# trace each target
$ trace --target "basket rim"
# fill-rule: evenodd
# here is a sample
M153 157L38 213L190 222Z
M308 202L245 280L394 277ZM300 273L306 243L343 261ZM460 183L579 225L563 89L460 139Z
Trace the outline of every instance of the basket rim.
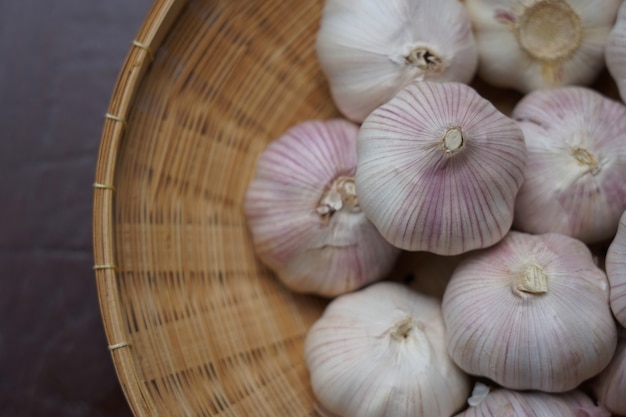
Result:
M133 352L124 323L118 281L118 271L115 259L116 254L114 217L115 173L121 143L134 100L154 57L153 52L157 50L189 0L154 0L137 33L122 65L113 89L103 125L98 153L93 188L92 229L94 268L100 311L108 344L117 377L130 408L135 416L152 416L157 415L153 401L144 388L144 382L139 378L136 366L136 356Z

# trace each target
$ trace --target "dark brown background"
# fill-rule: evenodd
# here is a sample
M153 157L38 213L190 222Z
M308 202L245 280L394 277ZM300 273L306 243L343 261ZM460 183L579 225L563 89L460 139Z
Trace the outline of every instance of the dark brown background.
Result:
M151 5L151 0L22 0L18 1L0 0L0 414L8 416L54 416L127 417L131 414L119 387L103 332L94 278L91 233L92 187L102 124L116 78L132 41Z

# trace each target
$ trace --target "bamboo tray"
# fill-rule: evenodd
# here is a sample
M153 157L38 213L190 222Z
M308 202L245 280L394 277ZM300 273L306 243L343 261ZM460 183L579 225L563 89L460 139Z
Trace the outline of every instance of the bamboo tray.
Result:
M104 125L95 178L93 223L95 273L104 325L116 371L132 411L137 416L315 416L313 398L303 357L303 340L308 329L327 303L321 298L296 295L285 289L255 258L241 206L244 193L253 174L256 158L268 143L298 121L339 116L315 57L314 44L323 0L156 0L128 53L112 95ZM491 90L477 83L481 93L507 112L520 97L517 93ZM599 87L616 97L615 85L605 76Z
M313 44L322 1L156 0L131 48L118 79L105 120L94 186L94 265L105 331L118 377L135 416L295 416L312 414L312 399L302 358L303 336L322 310L325 300L293 295L277 283L271 273L255 260L241 208L242 197L253 172L256 157L267 143L300 119L336 116L314 56Z

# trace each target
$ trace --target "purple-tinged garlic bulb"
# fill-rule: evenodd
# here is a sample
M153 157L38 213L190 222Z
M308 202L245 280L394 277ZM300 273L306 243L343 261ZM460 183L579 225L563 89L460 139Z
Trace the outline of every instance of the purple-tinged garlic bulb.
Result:
M459 414L455 417L587 417L611 417L611 413L603 407L595 405L591 399L581 391L575 390L565 393L557 394L534 391L521 392L505 389L496 389L488 394L481 402Z
M514 228L533 234L553 232L574 237L586 243L596 243L611 238L615 233L619 219L626 206L626 106L587 88L570 86L554 89L536 91L525 96L514 108L513 115L524 133L528 152L528 158L524 182L516 198Z
M458 0L398 0L390 1L368 0L326 0L317 37L316 48L321 67L329 83L332 96L339 110L348 118L357 122L362 122L370 112L390 99L402 88L415 80L470 82L475 74L478 62L477 50L465 8Z
M622 326L626 327L626 210L621 216L617 232L607 251L605 263L605 267L610 287L610 305L615 317Z
M317 294L330 297L356 289L381 278L392 268L399 251L383 239L361 210L355 190L354 181L358 127L348 121L337 119L326 121L314 120L301 123L293 127L266 148L258 159L255 174L245 195L244 208L256 253L260 260L270 267L287 287L296 292Z
M386 281L372 284L367 288L337 297L327 307L323 314L307 333L305 344L305 360L309 370L312 389L322 408L333 415L344 417L419 417L450 416L462 407L471 388L469 377L459 370L446 353L444 324L440 304L436 299L420 294L401 284Z
M590 84L604 67L604 48L607 37L615 21L618 8L622 0L464 0L473 26L479 53L479 64L478 73L481 78L494 86L512 88L525 93L533 90L574 84L581 85Z
M374 111L363 123L359 134L356 185L362 209L386 239L395 246L411 251L426 251L444 255L453 255L493 245L505 235L512 223L515 197L522 182L527 154L522 132L517 125L469 86L459 83L416 82L406 87L387 103Z
M626 331L623 327L620 331L620 339L615 353L610 363L592 382L592 389L600 404L604 406L614 414L622 416L626 416Z
M442 307L447 331L448 350L455 363L467 373L486 377L507 388L519 390L538 390L548 392L564 392L575 388L582 382L598 374L610 361L617 343L617 328L609 308L609 292L606 274L595 265L589 250L583 243L570 237L558 234L533 235L512 231L495 246L473 253L457 267L444 294Z
M605 50L605 58L607 67L609 72L615 81L617 85L622 101L626 101L626 2L622 2L618 14L616 22L607 39Z

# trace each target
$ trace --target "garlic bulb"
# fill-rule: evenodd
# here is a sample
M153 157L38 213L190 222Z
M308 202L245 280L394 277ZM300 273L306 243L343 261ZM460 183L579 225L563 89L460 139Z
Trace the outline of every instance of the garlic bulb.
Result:
M524 182L516 198L514 227L523 231L536 234L554 232L568 235L589 243L598 242L612 237L616 230L620 215L626 208L626 113L626 107L588 88L571 86L534 92L525 96L514 109L513 114L524 134L528 151L528 160Z
M615 317L621 325L626 327L626 210L621 217L617 232L607 251L605 266L610 288L610 305Z
M619 10L617 20L608 37L605 49L605 58L607 67L614 80L615 80L622 100L626 102L626 2L623 2Z
M533 235L512 231L495 246L472 254L457 267L444 294L442 307L447 331L448 350L454 361L467 373L486 377L507 388L522 390L530 389L551 392L563 392L575 388L583 381L599 373L610 361L617 343L617 329L608 305L608 284L604 272L595 266L589 249L578 240L559 234Z
M449 416L461 408L471 388L469 378L457 368L446 353L443 321L439 304L436 300L413 291L401 284L385 281L373 284L364 289L337 297L327 307L323 314L308 332L305 342L305 360L310 373L312 389L323 408L334 414L344 417L418 417Z
M414 80L453 81L468 83L473 77L476 70L478 57L470 23L463 5L457 0L326 0L317 37L316 49L320 65L329 82L332 96L339 110L349 119L360 122L373 110L393 97L397 91Z
M268 265L289 289L298 292L332 296L353 290L381 278L392 268L399 251L386 242L360 210L353 179L356 166L356 144L358 127L348 121L338 119L326 121L312 120L295 125L265 149L257 161L255 176L251 182L245 196L244 207L256 253L261 261Z
M356 176L356 186L362 209L386 239L395 246L412 251L427 251L443 255L454 255L494 244L504 236L512 223L514 200L522 181L527 154L522 133L516 124L470 87L460 83L442 83L416 82L409 85L388 102L371 113L361 126L358 142L358 162Z
M615 354L611 362L593 382L592 388L598 400L598 402L617 415L626 416L626 330L622 328L620 340Z
M504 389L497 389L488 394L478 405L471 407L455 417L566 417L611 417L610 413L603 407L596 406L590 398L582 392L577 390L561 394L550 394L542 392L521 392Z
M513 88L523 92L562 85L591 83L604 66L604 45L615 20L618 8L622 0L465 0L467 10L472 22L479 52L479 63L478 73L481 78L495 86Z

